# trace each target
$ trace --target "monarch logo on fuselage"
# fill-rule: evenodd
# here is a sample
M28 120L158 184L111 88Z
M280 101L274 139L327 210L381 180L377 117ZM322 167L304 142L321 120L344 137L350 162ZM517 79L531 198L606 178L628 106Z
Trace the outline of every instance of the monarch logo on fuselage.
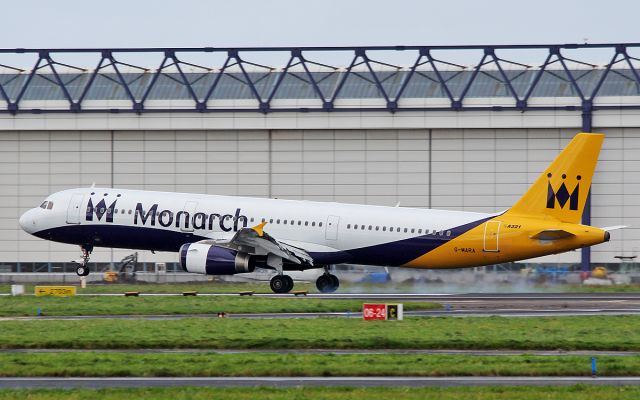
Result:
M94 213L98 221L101 221L104 214L106 214L105 222L113 223L113 217L117 199L113 201L111 205L108 208L104 199L102 199L94 206L91 197L87 205L86 214L86 221L94 221Z
M146 225L148 221L150 226L156 226L156 223L163 227L190 228L204 230L213 230L215 225L225 232L238 231L238 225L241 224L240 228L247 227L248 218L241 214L241 208L236 208L234 215L230 214L214 213L208 214L201 212L196 212L191 214L185 210L181 210L176 212L166 209L160 211L157 203L152 205L146 212L142 203L137 203L134 216L134 224Z
M548 190L547 203L546 207L553 210L556 206L556 200L562 210L568 201L569 205L569 209L576 211L578 210L579 202L579 182L576 185L570 193L565 182L563 182L557 190L554 190L550 180L548 180ZM552 174L548 172L547 177L551 179ZM566 179L566 174L562 174L562 180ZM575 178L580 181L582 177L579 175Z

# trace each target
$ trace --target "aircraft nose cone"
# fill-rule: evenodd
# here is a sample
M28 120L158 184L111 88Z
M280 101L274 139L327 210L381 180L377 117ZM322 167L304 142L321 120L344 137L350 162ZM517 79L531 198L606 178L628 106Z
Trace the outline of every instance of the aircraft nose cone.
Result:
M35 229L35 220L33 217L33 210L29 210L23 214L22 215L19 220L19 223L21 227L24 231L28 233L32 233Z

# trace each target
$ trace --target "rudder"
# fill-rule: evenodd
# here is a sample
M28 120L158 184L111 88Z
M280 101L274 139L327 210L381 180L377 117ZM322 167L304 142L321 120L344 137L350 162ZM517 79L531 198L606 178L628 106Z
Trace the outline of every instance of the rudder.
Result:
M604 134L584 133L578 133L564 149L546 169L528 190L506 213L542 217L551 217L567 223L579 223L581 219L604 137Z

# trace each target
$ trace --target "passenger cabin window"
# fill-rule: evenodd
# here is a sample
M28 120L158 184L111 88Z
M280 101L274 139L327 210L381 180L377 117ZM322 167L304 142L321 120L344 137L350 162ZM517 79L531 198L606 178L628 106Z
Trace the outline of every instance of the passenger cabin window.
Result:
M322 222L319 222L318 226L321 227L322 227Z

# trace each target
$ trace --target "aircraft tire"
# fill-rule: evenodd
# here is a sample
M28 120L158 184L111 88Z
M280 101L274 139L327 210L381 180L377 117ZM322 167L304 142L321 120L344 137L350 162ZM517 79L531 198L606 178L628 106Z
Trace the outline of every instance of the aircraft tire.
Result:
M338 277L332 274L329 274L329 276L332 282L332 292L335 292L339 287L340 283Z
M339 279L334 275L328 274L324 274L317 278L316 285L317 289L322 293L330 293L334 292L338 289L339 283Z
M276 275L271 279L270 284L271 289L275 293L286 293L290 291L293 286L293 280L289 276L283 275ZM288 283L290 279L290 284Z
M89 272L89 271L88 267L80 265L81 266L76 267L76 274L79 276L87 276Z
M291 277L287 275L283 275L283 276L285 279L287 285L287 289L286 292L288 292L292 290L294 286L294 282L292 278Z

